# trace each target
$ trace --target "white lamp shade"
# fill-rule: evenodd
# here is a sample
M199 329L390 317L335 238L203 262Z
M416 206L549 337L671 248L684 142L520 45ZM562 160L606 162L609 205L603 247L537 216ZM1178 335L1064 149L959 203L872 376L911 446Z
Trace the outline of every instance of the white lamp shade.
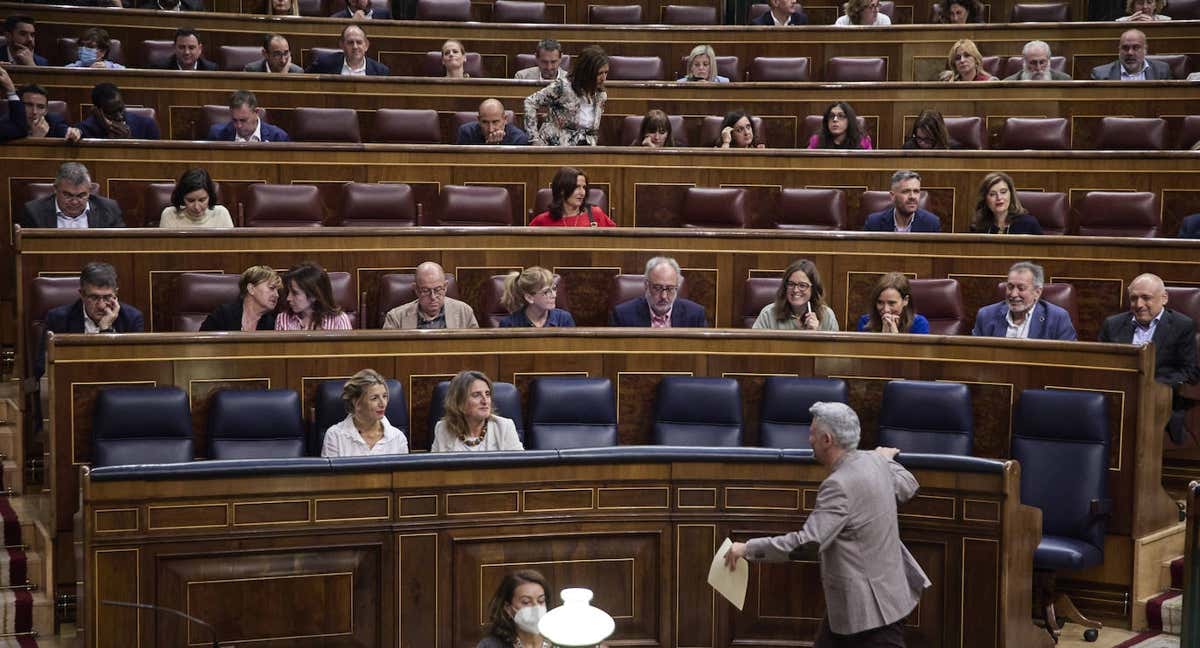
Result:
M592 591L585 588L569 588L561 591L562 605L546 613L540 622L538 628L541 636L555 645L569 648L576 647L597 646L615 631L615 623L612 617L601 609L591 606L590 601L593 597Z

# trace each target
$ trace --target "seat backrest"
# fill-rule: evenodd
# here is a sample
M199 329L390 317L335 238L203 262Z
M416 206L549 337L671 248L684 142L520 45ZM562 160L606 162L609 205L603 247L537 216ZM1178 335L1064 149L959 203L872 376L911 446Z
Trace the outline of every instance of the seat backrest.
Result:
M552 190L548 187L543 187L538 189L535 195L533 206L530 213L535 216L548 210L552 202ZM611 215L608 198L605 192L598 187L590 187L585 198L585 204L595 205L599 207L607 214Z
M868 190L863 192L860 197L859 216L859 222L865 222L869 214L878 212L893 206L894 202L889 191L872 190ZM922 189L919 197L918 208L927 210L929 197L928 192Z
M847 228L847 202L844 190L829 188L785 188L780 191L775 227L781 229L816 231L843 230Z
M1048 3L1018 3L1013 5L1010 22L1016 23L1025 22L1068 22L1070 18L1070 5L1066 2L1052 2Z
M602 5L588 4L588 24L638 24L642 23L643 10L641 4L617 5Z
M749 277L744 284L743 293L742 328L752 328L763 307L775 301L780 279L775 277Z
M415 283L415 274L409 273L390 273L380 277L375 315L372 319L374 328L382 328L388 312L394 308L413 301L417 299ZM457 299L459 295L454 275L446 274L446 296Z
M445 76L445 70L442 63L442 55L440 51L427 52L422 62L422 76L436 78ZM487 74L483 68L482 57L478 52L466 52L464 58L464 72L472 78L487 78Z
M512 383L502 382L493 382L493 413L499 416L511 419L514 423L518 436L524 445L526 437L526 430L525 421L522 413L520 393ZM428 427L428 437L431 443L434 438L436 425L444 415L444 403L450 381L441 381L435 388L431 397L429 413L427 421Z
M360 143L361 139L358 118L354 108L320 108L298 107L293 112L294 123L291 139L302 142Z
M45 318L48 311L54 308L73 303L80 298L79 291L80 285L78 276L57 277L40 276L33 279L30 292L30 301L26 309L29 329L24 351L26 376L33 376L35 364L45 331Z
M495 0L493 6L492 21L499 23L546 23L546 6L544 2L536 2L520 0Z
M1069 150L1071 146L1069 124L1067 118L1028 118L1010 117L1005 120L1000 132L998 147L1002 149L1017 150L1025 149L1032 150Z
M171 322L171 331L192 332L198 331L205 318L220 305L236 301L239 296L240 275L186 272L179 275L176 287L176 299Z
M372 141L379 143L416 144L435 144L442 143L442 139L438 114L433 109L399 109L381 108L376 111L372 134Z
M444 226L505 226L512 225L512 209L508 191L504 187L490 186L447 185L442 187L435 216L435 225Z
M978 150L984 149L987 139L986 128L983 118L976 116L969 116L965 117L945 117L944 122L949 136L960 143L965 149Z
M740 391L737 381L731 378L678 376L666 376L659 382L654 408L653 443L657 445L723 447L737 447L742 445L743 430Z
M1200 141L1200 115L1189 115L1184 117L1180 131L1177 149L1189 150ZM1197 4L1200 5L1200 0L1197 0Z
M403 183L361 183L351 182L343 185L340 212L340 224L344 227L384 227L415 226L418 222L418 208L411 186Z
M618 274L613 276L609 286L608 301L609 311L619 304L634 298L644 297L646 288L644 274ZM684 281L679 288L677 298L687 299L689 295L688 283Z
M732 82L736 82L744 80L741 68L739 56L717 56L717 70L719 75L727 78ZM681 72L678 77L686 77L688 73L687 64L687 57L685 56L680 58L680 66Z
M126 113L139 116L153 121L157 124L156 110L152 107L138 106L126 106Z
M780 448L811 448L809 436L812 419L809 409L815 402L848 402L848 387L842 379L786 376L769 376L764 380L759 419L760 431L760 446Z
M174 54L174 40L143 40L141 45L142 53L141 59L146 67L163 67Z
M1104 543L1105 518L1092 514L1092 501L1106 501L1110 457L1108 419L1106 396L1102 392L1075 390L1031 390L1023 390L1017 399L1012 426L1011 457L1021 464L1021 502L1042 509L1042 536L1059 536L1084 541L1102 550Z
M982 60L980 66L983 70L994 77L1001 78L1003 63L1000 56L985 56Z
M1166 63L1171 70L1173 78L1180 80L1185 79L1191 71L1190 62L1191 56L1187 54L1163 54L1151 55L1147 54L1146 59ZM1168 10L1173 12L1173 4L1172 9Z
M220 45L218 53L219 64L222 70L240 72L249 64L262 58L262 48L258 46Z
M243 196L243 221L246 227L320 227L322 223L322 210L317 187L313 185L291 184L274 184L256 183L246 187Z
M1194 321L1200 334L1200 287L1167 286L1168 300L1168 307L1186 315Z
M331 271L327 273L330 281L332 294L335 304L348 316L352 328L359 329L358 300L358 295L354 288L351 273L343 271Z
M62 100L49 100L47 103L47 110L48 114L54 114L60 116L66 121L71 121L68 106L66 102Z
M719 138L724 117L717 115L710 115L703 118L700 131L700 140L696 146L707 147L713 146ZM756 116L751 116L751 123L754 133L754 142L768 146L762 119Z
M464 22L471 20L471 13L470 0L417 0L415 16L417 20L449 21Z
M1166 148L1166 136L1167 124L1165 118L1147 118L1102 117L1096 139L1096 148L1102 150L1161 150Z
M1011 56L1006 59L999 74L995 75L1002 79L1022 71L1024 67L1024 60L1022 56ZM1055 71L1066 73L1066 57L1062 56L1051 56L1050 68Z
M96 467L137 464L180 463L192 461L194 455L192 426L187 395L181 388L172 387L115 387L104 389L97 394L92 416L92 465Z
M618 141L611 144L621 146L640 145L639 135L644 119L644 115L628 115L623 118L620 137ZM682 116L674 115L669 115L668 119L670 123L674 145L678 147L689 146Z
M748 6L747 11L746 24L753 24L755 20L770 11L770 5L766 3L753 3Z
M220 390L213 394L210 400L207 423L210 459L254 459L303 457L306 453L306 441L301 412L299 393L290 389L269 389L265 390Z
M450 132L452 141L456 138L459 130L464 124L474 123L478 121L478 116L477 111L456 111L451 118ZM504 116L506 124L514 124L515 116L514 111L510 110L505 110Z
M622 56L614 55L609 57L609 80L652 81L659 81L664 79L665 69L662 59L656 56Z
M1066 233L1068 225L1069 207L1067 195L1062 192L1043 192L1018 190L1017 195L1022 204L1038 221L1045 235L1061 235Z
M828 82L878 82L887 81L887 59L880 57L831 57L826 62L824 80Z
M609 378L565 377L542 377L533 381L530 388L527 450L614 446L618 444L617 416L613 386Z
M686 192L683 209L683 221L685 227L702 228L744 228L747 220L745 190L740 188L689 187Z
M1041 299L1064 309L1069 315L1073 326L1078 330L1078 299L1077 292L1071 283L1044 283ZM996 297L998 301L1005 301L1007 297L1007 281L997 283Z
M1152 192L1125 192L1091 191L1086 193L1075 207L1078 213L1078 234L1082 236L1115 236L1153 238L1157 236L1160 225L1160 215L1158 195Z
M970 394L966 384L947 382L892 380L885 386L879 416L879 445L901 448L903 452L971 456L973 448L973 414Z
M661 20L663 24L672 25L714 25L718 24L717 6L683 5L667 5L661 9L662 13Z
M328 428L342 421L348 414L342 399L342 393L346 380L329 380L319 384L316 391L311 430L311 434L307 441L307 453L314 456L320 456L325 436ZM408 435L409 428L408 411L402 384L397 380L389 378L386 382L389 396L385 416L389 424Z
M1200 0L1173 0L1170 4L1169 15L1175 20L1195 20L1200 19Z
M772 81L783 82L806 82L810 80L811 57L755 57L751 62L748 80L752 82L768 82Z
M958 335L967 334L966 315L960 285L956 279L913 279L909 281L914 313L924 315L929 322L931 335Z

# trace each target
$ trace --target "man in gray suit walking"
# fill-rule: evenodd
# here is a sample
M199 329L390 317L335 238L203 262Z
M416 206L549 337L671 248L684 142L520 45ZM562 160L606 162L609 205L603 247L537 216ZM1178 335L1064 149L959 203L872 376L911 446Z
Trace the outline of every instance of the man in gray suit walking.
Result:
M792 559L819 560L827 610L814 643L814 648L904 647L903 620L912 612L930 581L899 539L896 508L914 496L919 486L913 475L893 460L899 449L878 447L874 452L857 450L861 427L856 413L846 404L818 402L810 408L813 418L809 436L815 458L832 471L819 488L815 507L800 531L733 544L725 557L726 565L734 570L738 559L780 561Z

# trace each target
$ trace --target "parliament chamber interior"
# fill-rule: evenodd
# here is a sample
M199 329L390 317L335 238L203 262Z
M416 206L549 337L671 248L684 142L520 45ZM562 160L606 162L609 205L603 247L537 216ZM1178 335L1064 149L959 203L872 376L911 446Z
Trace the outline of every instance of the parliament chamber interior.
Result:
M832 467L813 403L845 403L858 417L857 456L895 446L894 470L912 474L920 490L893 503L899 540L928 580L912 610L890 619L909 647L1200 646L1200 515L1200 242L1200 1L896 0L604 0L85 0L56 4L1 1L0 79L9 99L0 117L6 236L0 237L0 446L6 563L0 570L0 641L6 646L519 646L537 635L508 606L513 574L537 573L551 615L566 588L586 587L616 628L600 645L703 648L830 645L828 552L750 563L745 604L737 608L709 585L708 566L726 538L736 542L797 531L824 511Z

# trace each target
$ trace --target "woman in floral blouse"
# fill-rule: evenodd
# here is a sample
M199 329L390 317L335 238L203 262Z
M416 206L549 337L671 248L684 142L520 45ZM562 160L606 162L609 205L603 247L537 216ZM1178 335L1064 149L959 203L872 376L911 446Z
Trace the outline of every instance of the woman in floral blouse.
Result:
M609 71L608 56L599 46L588 46L572 62L572 69L567 78L559 78L524 100L525 129L534 145L562 146L596 145L598 129L607 97L604 86ZM546 110L546 117L539 127L538 122L538 109Z

